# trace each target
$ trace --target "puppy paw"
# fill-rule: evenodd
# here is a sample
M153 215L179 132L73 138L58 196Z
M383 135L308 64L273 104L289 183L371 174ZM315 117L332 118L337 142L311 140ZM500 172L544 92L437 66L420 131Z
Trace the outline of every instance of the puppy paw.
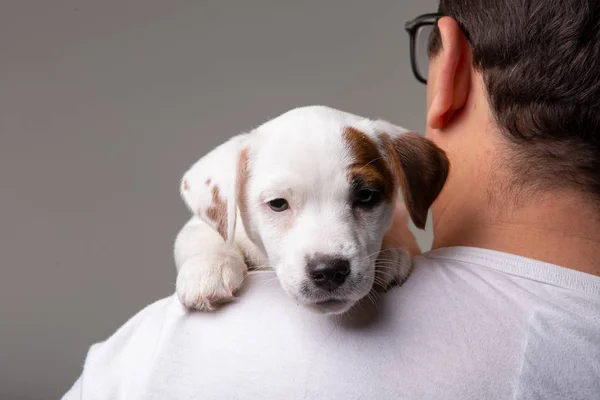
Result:
M386 291L396 285L400 285L406 280L412 269L412 260L408 251L400 248L398 249L388 249L380 253L380 258L376 261L375 276L375 283L374 287L379 291Z
M186 308L204 311L214 311L220 305L235 299L235 294L242 284L247 272L247 267L241 255L232 249L225 249L189 259L181 267L177 277L176 291L181 302Z

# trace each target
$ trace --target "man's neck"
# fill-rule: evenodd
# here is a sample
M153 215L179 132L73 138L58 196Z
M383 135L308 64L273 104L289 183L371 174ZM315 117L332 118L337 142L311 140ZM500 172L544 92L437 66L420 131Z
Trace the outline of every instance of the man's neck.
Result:
M506 211L489 205L484 196L471 196L447 203L434 211L434 229L435 235L433 248L456 246L467 246L483 248L505 252L573 269L600 277L600 215L594 205L580 193L558 194L554 193L546 196L535 196L535 200ZM465 213L464 210L473 210Z

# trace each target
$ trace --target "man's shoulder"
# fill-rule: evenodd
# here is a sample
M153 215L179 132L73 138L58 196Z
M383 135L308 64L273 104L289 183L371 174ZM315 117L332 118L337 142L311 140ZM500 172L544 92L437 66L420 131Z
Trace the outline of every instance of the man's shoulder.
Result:
M573 282L565 287L537 281L507 268L506 264L511 258L484 252L455 250L428 252L416 259L413 273L403 285L363 302L343 318L331 318L316 314L296 304L283 292L273 272L251 273L238 300L214 313L186 311L175 295L152 304L135 316L109 339L93 349L88 357L80 385L85 390L111 389L112 398L151 398L168 393L174 398L192 398L200 392L207 398L374 398L513 398L518 391L544 390L543 385L529 382L537 377L566 379L571 386L581 382L596 389L599 383L589 368L600 356L598 323L587 316L595 298ZM569 387L561 385L552 389L564 395ZM525 358L530 369L522 369Z

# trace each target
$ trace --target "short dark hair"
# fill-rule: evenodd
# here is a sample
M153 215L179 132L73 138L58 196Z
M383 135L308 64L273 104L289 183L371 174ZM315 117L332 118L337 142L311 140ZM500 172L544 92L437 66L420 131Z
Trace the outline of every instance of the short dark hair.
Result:
M595 200L600 199L600 0L440 0L438 12L457 21L471 45L474 67L482 73L491 109L497 124L509 144L510 161L515 171L513 181L527 188L549 189L572 188L595 194ZM442 45L437 26L430 37L429 48L430 56L436 55Z

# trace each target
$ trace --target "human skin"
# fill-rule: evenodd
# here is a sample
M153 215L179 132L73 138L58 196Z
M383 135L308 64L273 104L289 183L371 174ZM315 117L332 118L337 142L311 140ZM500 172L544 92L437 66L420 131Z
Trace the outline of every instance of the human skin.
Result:
M511 174L516 173L507 164L505 155L510 151L491 113L481 73L473 68L470 45L456 21L448 16L438 21L443 47L430 61L427 92L427 115L426 136L446 152L451 164L451 171L445 186L432 208L434 235L433 249L451 246L473 246L515 254L600 276L600 214L596 205L591 199L591 195L567 189L555 189L551 192L536 192L531 196L515 198L514 192L508 190Z

